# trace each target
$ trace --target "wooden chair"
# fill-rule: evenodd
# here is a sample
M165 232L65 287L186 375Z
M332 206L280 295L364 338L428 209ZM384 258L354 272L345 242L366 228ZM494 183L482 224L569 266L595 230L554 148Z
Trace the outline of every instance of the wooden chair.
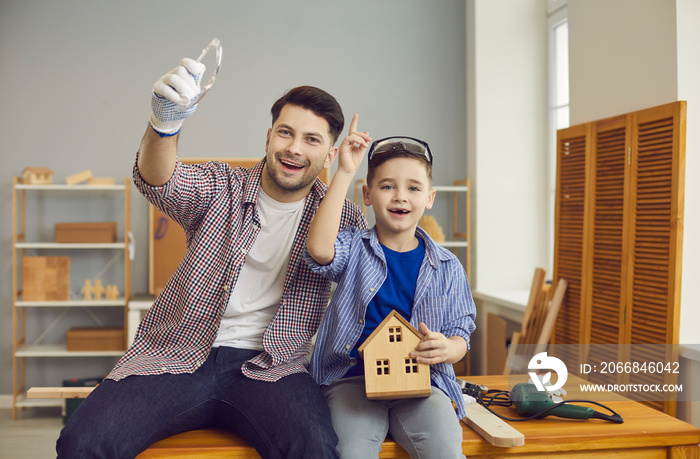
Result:
M531 287L529 299L527 304L521 329L513 333L503 374L526 373L528 364L531 357L540 352L545 351L549 343L559 310L561 306L567 286L566 280L560 279L555 289L545 282L546 271L541 268L536 268Z

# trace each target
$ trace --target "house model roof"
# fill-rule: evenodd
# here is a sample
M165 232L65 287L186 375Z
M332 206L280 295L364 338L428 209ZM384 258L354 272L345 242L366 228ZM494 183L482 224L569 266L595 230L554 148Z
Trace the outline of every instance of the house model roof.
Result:
M358 351L362 354L365 348L374 338L378 333L391 319L393 317L399 320L403 325L420 339L422 339L424 335L418 330L410 324L411 323L395 310L392 310L359 347L358 346Z
M25 173L46 174L53 174L53 172L50 168L46 167L27 167L23 170L23 174Z

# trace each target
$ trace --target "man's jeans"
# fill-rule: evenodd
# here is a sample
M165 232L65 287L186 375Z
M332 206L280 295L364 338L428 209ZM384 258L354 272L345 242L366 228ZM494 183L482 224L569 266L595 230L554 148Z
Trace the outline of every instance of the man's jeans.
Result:
M57 441L58 458L132 458L156 441L184 431L212 427L226 428L239 434L265 458L323 458L336 457L335 448L337 438L332 428L329 410L319 387L308 373L290 375L272 383L252 380L241 374L242 363L260 353L255 351L221 347L212 349L209 359L194 373L181 375L131 376L120 381L106 380L96 388L71 417Z

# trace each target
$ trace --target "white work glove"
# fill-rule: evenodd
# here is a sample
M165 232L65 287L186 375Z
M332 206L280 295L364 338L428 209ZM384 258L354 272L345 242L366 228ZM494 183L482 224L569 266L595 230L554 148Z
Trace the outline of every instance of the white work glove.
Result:
M161 135L161 137L174 135L180 130L183 120L193 114L196 109L197 104L186 110L182 107L188 105L200 92L200 79L206 69L205 65L189 58L184 58L180 63L180 65L161 77L154 85L151 105L152 111L150 118L150 123L153 129Z

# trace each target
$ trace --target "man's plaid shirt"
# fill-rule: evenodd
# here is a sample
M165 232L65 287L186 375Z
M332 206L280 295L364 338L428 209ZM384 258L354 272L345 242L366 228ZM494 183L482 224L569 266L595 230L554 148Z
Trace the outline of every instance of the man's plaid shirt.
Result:
M209 162L190 166L178 162L170 181L161 187L150 186L141 177L135 164L133 176L136 187L148 200L185 229L187 248L184 258L139 326L133 344L107 377L117 381L131 375L177 374L194 372L206 360L218 331L221 319L248 252L253 245L260 228L256 207L262 170L265 163L264 159L250 169L234 168L220 162ZM311 271L303 259L308 228L327 187L318 178L307 196L301 221L294 240L279 308L263 334L262 341L263 351L243 365L242 370L250 378L273 382L292 373L305 372L311 339L318 327L329 300L330 282ZM350 226L367 227L367 223L358 206L346 200L342 213L341 229Z

